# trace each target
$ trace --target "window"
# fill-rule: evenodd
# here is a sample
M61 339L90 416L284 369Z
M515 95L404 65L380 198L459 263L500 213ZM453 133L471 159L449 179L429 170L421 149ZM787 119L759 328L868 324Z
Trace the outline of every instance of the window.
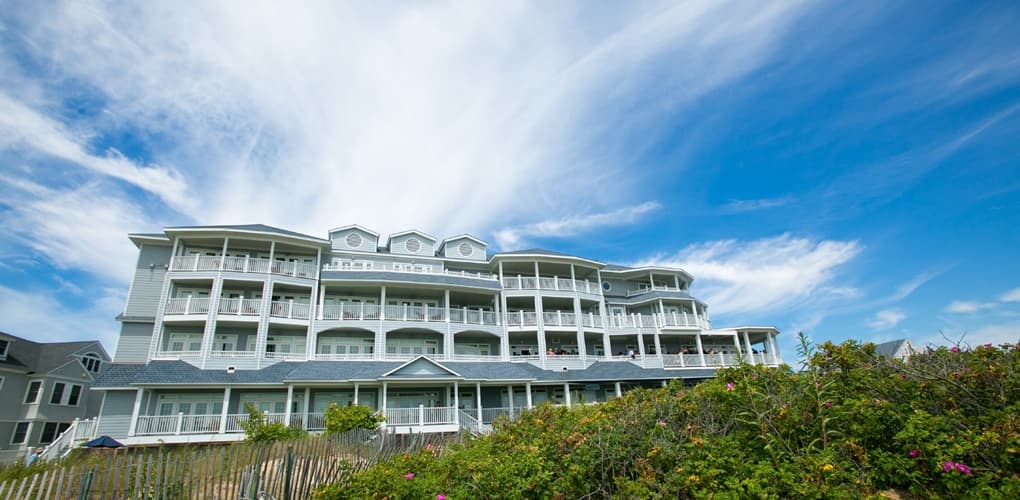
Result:
M38 380L31 380L27 388L24 400L24 404L33 404L38 403L39 398L42 386L42 381Z
M15 427L11 439L10 444L23 444L26 440L29 428L30 422L18 422Z
M40 443L47 444L55 440L56 438L70 427L70 423L48 422L44 424L42 432L40 436Z
M10 342L7 340L0 340L0 360L6 359Z
M362 244L362 239L360 235L356 233L350 233L346 238L346 244L351 248L359 248Z
M53 390L49 401L51 405L77 406L81 397L82 386L77 384L67 384L60 382L55 382L53 386Z
M101 358L97 354L93 353L87 353L80 359L81 363L86 370L93 373L99 373L102 362Z

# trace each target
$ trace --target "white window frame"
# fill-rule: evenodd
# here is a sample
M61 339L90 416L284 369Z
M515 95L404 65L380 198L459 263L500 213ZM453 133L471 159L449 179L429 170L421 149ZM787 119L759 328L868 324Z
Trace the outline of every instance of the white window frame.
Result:
M10 438L10 445L19 445L27 443L31 429L31 421L17 421L12 431L12 434ZM18 428L21 424L25 424L25 431L24 436L21 441L15 442L14 439L18 432Z
M89 372L94 374L98 374L101 369L103 361L101 357L96 353L90 352L85 354L80 358L80 362L83 367ZM94 370L89 366L94 364L95 368Z
M41 379L34 379L28 381L23 399L23 404L38 404L44 391L44 381ZM31 391L32 384L37 383L39 384L39 388L33 401L28 401L28 397Z
M51 396L48 401L50 406L65 406L76 407L80 405L84 394L84 387L82 384L78 384L67 382L63 382L55 381L51 387ZM79 387L78 397L74 404L69 404L70 396L75 386ZM59 402L57 403L52 402L53 395L57 394L56 387L59 384L64 386L61 392Z
M201 352L201 345L204 337L203 333L185 332L170 332L167 344L167 351L172 352L192 352L196 353ZM174 351L172 348L174 341L179 338L183 340L183 349L179 351ZM187 349L188 345L194 342L196 338L198 339L199 349L194 351Z

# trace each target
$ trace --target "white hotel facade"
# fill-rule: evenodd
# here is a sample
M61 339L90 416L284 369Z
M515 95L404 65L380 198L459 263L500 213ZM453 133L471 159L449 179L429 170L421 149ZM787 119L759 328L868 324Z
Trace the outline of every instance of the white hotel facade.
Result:
M168 227L160 234L129 234L139 251L135 275L129 292L115 358L93 387L104 396L94 435L110 435L129 444L238 440L247 402L267 413L270 419L314 431L323 428L322 413L329 403L366 405L380 411L394 432L451 432L462 428L484 432L498 415L512 415L546 401L569 406L604 401L634 387L662 385L673 378L696 382L713 376L716 368L745 363L776 365L781 363L773 326L713 328L707 305L689 294L693 277L681 269L659 267L629 268L539 249L488 254L486 242L466 234L441 240L415 229L393 234L383 241L378 233L356 225L332 229L327 240L263 225Z

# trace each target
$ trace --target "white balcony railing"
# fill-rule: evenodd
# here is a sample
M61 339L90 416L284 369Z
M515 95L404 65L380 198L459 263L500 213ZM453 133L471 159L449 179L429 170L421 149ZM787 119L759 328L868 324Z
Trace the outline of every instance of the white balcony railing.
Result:
M386 418L386 425L431 425L454 424L456 421L456 413L457 409L453 407L425 407L421 404L416 408L394 408L385 410L384 415Z
M563 326L572 327L577 326L577 321L575 313L570 313L558 311L552 312L543 312L543 322L545 326Z
M597 282L593 282L586 280L575 280L558 276L548 277L529 277L523 276L507 277L505 276L502 281L503 288L511 290L533 290L574 291L584 293L597 295L601 293Z
M306 320L309 319L310 305L307 303L296 302L292 300L286 301L272 301L270 309L270 316L275 318L296 319Z
M497 325L497 315L492 311L487 311L479 309L459 308L450 308L450 323L456 323L482 325Z
M175 272L216 271L240 272L245 273L269 273L288 276L308 278L316 278L318 273L318 268L315 264L277 260L271 260L262 258L239 256L218 256L192 255L188 256L174 256L170 264L170 270Z
M497 275L490 273L445 269L440 265L412 263L381 262L362 260L340 261L331 264L325 264L322 269L326 271L383 271L418 274L433 274L492 280L498 279Z
M70 426L45 448L39 456L40 460L52 460L61 458L66 455L72 450L84 442L90 440L95 437L98 418L92 418L83 420L75 419Z
M210 358L244 359L253 359L257 357L257 351L224 350L213 350L209 352Z
M314 355L314 359L320 361L333 361L356 360L370 360L375 359L375 355L372 353L352 353L328 354L318 353Z
M165 311L166 315L204 315L209 313L209 298L202 298L184 297L182 298L172 298L168 300Z
M537 326L537 313L533 311L515 311L513 312L509 312L507 316L507 326Z
M158 350L154 359L167 360L193 359L201 356L201 351L198 350L190 351Z
M520 415L524 408L518 407L511 408L507 407L501 407L497 408L482 408L482 422L486 424L490 424L499 418L503 417L512 420L516 420Z
M375 304L357 303L340 303L338 304L326 304L320 307L320 320L378 320L380 317L381 307Z
M677 292L684 292L687 290L680 288L662 285L658 285L650 286L646 285L636 290L632 290L627 292L627 296L630 297L652 292L654 291Z
M448 316L446 307L439 306L424 306L394 305L380 306L375 304L357 303L342 303L338 304L326 304L320 307L319 320L375 320L384 319L388 321L431 322L446 322L448 317L450 322L457 323L494 326L499 324L497 315L492 311L464 308L451 308Z
M260 315L261 307L261 299L225 298L221 298L219 304L218 313L222 315L252 316L256 317Z

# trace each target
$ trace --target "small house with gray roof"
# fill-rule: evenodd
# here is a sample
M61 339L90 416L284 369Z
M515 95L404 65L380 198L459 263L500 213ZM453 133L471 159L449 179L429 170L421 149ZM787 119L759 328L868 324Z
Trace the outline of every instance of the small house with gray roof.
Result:
M77 421L93 418L99 415L103 393L90 391L97 377L109 366L110 358L98 341L63 342L42 343L0 332L0 402L0 461L9 462L24 456L32 449L48 446Z
M514 416L539 404L575 405L605 401L633 388L660 386L674 379L692 383L714 376L717 369L742 363L780 365L774 326L714 327L707 305L692 293L693 276L680 268L630 267L543 249L490 252L486 242L468 233L441 239L415 228L386 236L356 224L329 229L326 239L258 224L166 228L163 232L128 235L138 248L138 262L123 314L115 360L92 389L104 399L96 431L131 444L241 440L241 425L249 405L267 414L267 419L315 431L323 428L323 413L329 404L360 404L376 409L393 432L448 432L464 429L483 432L497 416Z

